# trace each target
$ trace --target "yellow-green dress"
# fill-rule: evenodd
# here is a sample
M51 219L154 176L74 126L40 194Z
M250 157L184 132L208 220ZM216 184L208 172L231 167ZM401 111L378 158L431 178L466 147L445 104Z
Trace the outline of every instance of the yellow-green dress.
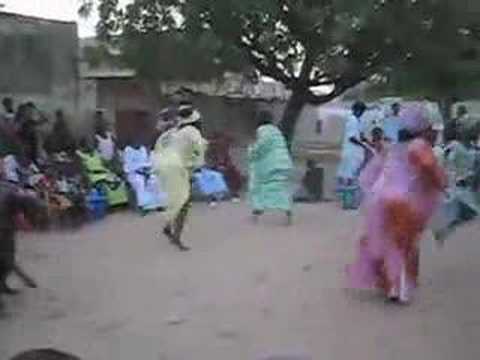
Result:
M207 147L207 142L202 136L199 130L193 126L187 126L180 129L171 130L159 138L156 144L154 152L154 168L167 195L167 208L165 215L167 222L173 222L184 205L189 201L191 194L191 179L193 170L204 165L205 152Z

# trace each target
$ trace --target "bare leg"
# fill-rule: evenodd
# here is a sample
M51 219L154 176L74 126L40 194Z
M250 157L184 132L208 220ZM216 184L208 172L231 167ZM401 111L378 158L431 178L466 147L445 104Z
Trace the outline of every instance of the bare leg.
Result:
M13 289L8 286L7 281L8 276L12 273L13 269L13 263L12 265L7 268L8 267L3 267L3 268L0 275L0 294L11 295L15 295L19 292Z
M0 286L0 294L4 294L10 296L14 296L19 294L19 291L10 287L6 282L5 280L2 280L2 284Z
M191 200L189 199L183 206L176 218L174 224L174 228L173 235L171 240L173 244L177 246L181 251L187 251L191 249L184 245L181 241L181 237L184 227L191 205Z
M26 286L33 289L38 287L38 286L34 279L27 274L18 264L14 264L13 271L23 282Z
M5 294L9 295L12 289L9 288L6 281L8 276L9 272L3 272L0 277L0 296L1 294Z
M163 232L163 234L168 238L171 240L172 240L173 236L172 228L171 227L170 223L169 223L164 227Z
M287 222L287 226L289 226L293 225L293 214L291 210L290 210L286 212Z
M261 210L253 210L252 215L252 219L255 224L257 224L261 215L262 215L265 213Z
M408 292L407 283L407 281L406 266L404 265L400 276L399 293L399 300L401 304L409 305L410 299Z

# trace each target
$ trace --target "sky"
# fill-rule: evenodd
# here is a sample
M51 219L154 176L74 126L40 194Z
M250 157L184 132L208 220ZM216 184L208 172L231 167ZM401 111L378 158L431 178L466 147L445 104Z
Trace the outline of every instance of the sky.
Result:
M60 20L77 21L79 26L79 36L84 37L95 36L95 22L96 24L95 14L87 20L79 19L77 12L79 0L0 0L0 2L6 6L1 10L27 15ZM129 1L128 0L124 0L123 2Z

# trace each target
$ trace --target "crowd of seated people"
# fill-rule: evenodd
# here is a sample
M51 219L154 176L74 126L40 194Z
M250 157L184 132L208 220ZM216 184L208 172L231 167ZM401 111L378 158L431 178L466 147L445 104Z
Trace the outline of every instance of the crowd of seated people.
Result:
M115 137L110 132L101 112L96 112L94 132L90 135L79 139L75 139L61 110L55 111L55 119L47 136L42 136L41 126L49 123L48 117L44 114L32 103L21 104L16 109L13 99L7 98L2 101L3 109L0 113L0 180L44 201L48 208L49 217L59 224L68 226L81 224L91 217L89 199L93 191L102 195L107 208L125 207L130 204L141 213L145 214L150 211L163 209L165 205L165 197L161 192L150 159L150 151L145 146L133 142L122 149L117 148Z
M15 106L14 99L6 98L2 102L3 109L0 113L0 179L45 201L51 218L58 220L58 224L70 226L83 223L89 219L92 206L89 202L93 192L102 194L107 208L125 207L129 205L137 210L142 215L165 208L167 200L159 180L153 169L150 147L134 137L120 148L101 111L95 113L93 133L80 139L74 137L62 110L56 110L52 124L47 116L32 102L25 103ZM209 145L206 165L194 174L193 181L194 192L199 198L206 199L214 206L218 200L230 199L238 200L244 182L244 178L231 159L230 153L233 142L230 136L216 132L209 140ZM45 128L52 128L45 137Z

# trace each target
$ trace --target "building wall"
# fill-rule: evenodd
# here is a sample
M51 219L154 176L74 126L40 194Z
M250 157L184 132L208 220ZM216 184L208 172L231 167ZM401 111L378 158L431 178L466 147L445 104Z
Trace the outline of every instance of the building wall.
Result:
M334 103L318 107L306 106L298 120L294 144L295 155L297 162L297 176L299 180L304 173L304 163L307 158L312 158L318 161L325 169L325 191L327 195L332 197L334 192L336 167L339 159L339 150L343 135L345 118L349 112L348 105L341 103ZM204 130L207 137L217 131L229 133L235 140L232 157L243 173L247 174L247 146L253 141L255 132L255 114L260 110L270 110L276 120L280 120L285 106L285 101L263 101L243 99L232 99L227 97L200 95L191 95L191 100L200 111L204 119ZM158 111L169 104L167 97L154 101L150 100L142 88L134 86L132 80L97 80L98 100L97 106L106 110L106 116L111 122L113 128L117 118L122 122L129 121L141 124L144 128L144 119L135 113L146 112L150 114L151 129L156 122L155 115ZM124 126L130 134L136 126ZM321 129L317 128L317 122L321 122ZM126 116L118 117L120 111Z
M57 109L63 109L67 116L74 126L78 124L77 113L79 90L77 79L77 27L75 23L46 20L0 12L0 97L9 96L13 97L16 104L26 101L34 101L41 110L50 115Z
M83 136L89 131L93 128L93 122L95 111L97 108L97 100L98 96L97 85L97 81L88 79L79 79L79 94L77 116L77 120L72 126L80 136Z

